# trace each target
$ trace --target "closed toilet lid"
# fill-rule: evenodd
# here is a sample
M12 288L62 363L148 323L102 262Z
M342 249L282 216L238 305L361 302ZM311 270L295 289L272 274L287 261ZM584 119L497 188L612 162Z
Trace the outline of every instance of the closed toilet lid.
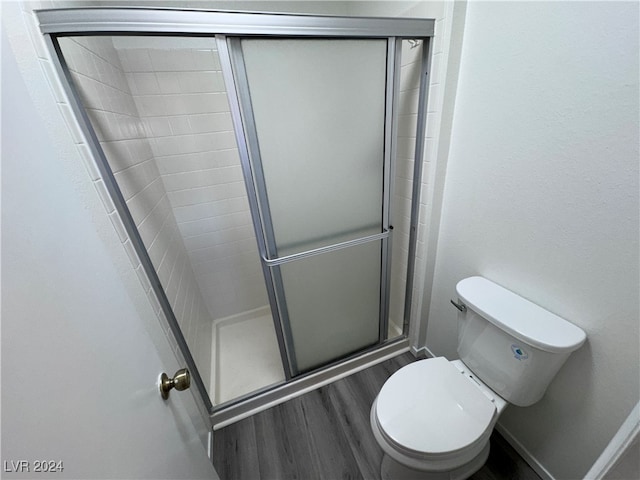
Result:
M495 406L483 393L466 378L444 356L415 362L404 367L395 373L386 381L377 398L376 414L379 425L388 438L401 447L420 453L438 455L466 448L478 440L488 428L495 414Z

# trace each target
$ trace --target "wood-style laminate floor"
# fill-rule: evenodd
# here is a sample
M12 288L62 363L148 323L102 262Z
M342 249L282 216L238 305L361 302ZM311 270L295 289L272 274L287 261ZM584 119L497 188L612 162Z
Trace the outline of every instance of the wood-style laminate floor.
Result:
M377 444L370 429L369 414L374 399L386 379L398 369L414 360L413 356L407 353L360 372L214 432L214 465L222 480L287 480L380 479L379 467L382 457L382 451ZM539 476L529 467L498 433L494 432L491 441L491 453L485 466L470 478L473 480L540 480Z

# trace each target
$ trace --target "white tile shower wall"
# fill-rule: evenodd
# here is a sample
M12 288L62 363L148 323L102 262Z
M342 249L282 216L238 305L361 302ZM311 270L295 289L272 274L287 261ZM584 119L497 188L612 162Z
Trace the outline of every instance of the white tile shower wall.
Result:
M158 168L194 271L212 318L218 319L264 306L268 303L238 155L224 82L215 45L205 45L210 40L203 40L201 49L192 44L183 45L175 38L176 47L138 48L134 44L118 49L129 86L146 130Z
M416 136L416 128L418 105L419 82L421 62L422 45L417 45L408 41L403 41L402 47L398 115L397 148L393 196L393 203L392 220L394 228L393 232L390 310L390 320L393 326L401 331L403 323L409 241L412 189Z
M139 116L117 53L109 37L76 37L61 39L62 49L93 126L154 265L202 376L206 379L210 376L211 353L210 344L212 321L201 295L165 191L152 150L148 143L146 129ZM120 226L119 219L113 219Z

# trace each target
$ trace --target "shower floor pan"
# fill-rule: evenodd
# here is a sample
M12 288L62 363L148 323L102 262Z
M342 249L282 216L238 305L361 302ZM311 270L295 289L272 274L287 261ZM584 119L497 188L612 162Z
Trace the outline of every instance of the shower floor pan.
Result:
M272 384L284 381L285 377L281 362L276 335L269 306L260 308L214 321L212 353L211 385L210 392L214 392L212 400L214 404L220 404Z

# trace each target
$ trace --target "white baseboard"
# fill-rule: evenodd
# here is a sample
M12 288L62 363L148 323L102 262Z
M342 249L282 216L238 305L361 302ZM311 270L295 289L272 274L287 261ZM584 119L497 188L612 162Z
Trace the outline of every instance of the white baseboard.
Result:
M544 480L556 480L551 474L528 450L504 427L498 422L496 429L513 448L538 475Z

